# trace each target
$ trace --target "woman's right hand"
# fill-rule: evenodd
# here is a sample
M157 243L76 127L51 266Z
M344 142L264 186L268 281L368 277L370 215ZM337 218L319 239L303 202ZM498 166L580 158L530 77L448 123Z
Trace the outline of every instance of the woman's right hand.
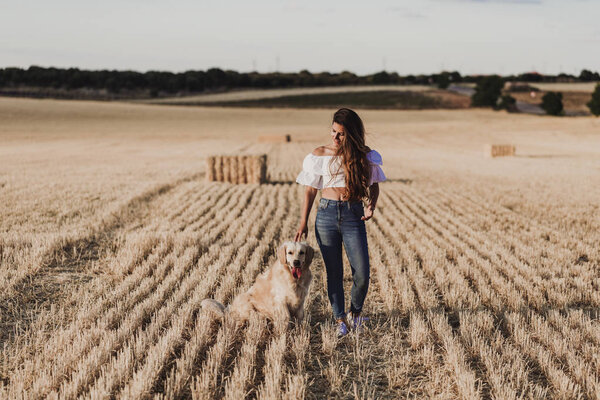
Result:
M305 238L306 241L308 233L308 228L306 224L307 223L302 223L296 232L294 240L297 242L302 240L302 236L306 237Z

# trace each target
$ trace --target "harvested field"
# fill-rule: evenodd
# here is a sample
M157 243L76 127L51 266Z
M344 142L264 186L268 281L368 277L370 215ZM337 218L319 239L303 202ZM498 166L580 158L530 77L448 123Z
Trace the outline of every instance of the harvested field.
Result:
M584 82L562 83L547 83L531 82L530 85L538 88L543 91L578 92L592 93L599 82Z
M454 109L469 108L471 99L462 95L442 90L413 91L387 90L377 90L375 91L355 91L328 93L306 94L243 100L210 102L177 102L181 105L195 106L199 105L208 106L233 107L300 108L319 108L336 109L342 107L370 109L399 109L406 110L429 109Z
M367 222L372 278L364 313L371 317L366 332L337 340L331 328L323 262L318 250L311 268L315 274L308 301L306 322L285 330L259 318L238 329L227 321L212 323L199 307L205 296L227 303L275 259L274 249L296 231L304 189L293 182L306 153L328 140L332 110L190 108L131 104L8 99L0 99L0 195L0 398L312 398L599 398L600 210L600 118L554 119L481 110L391 111L359 110L369 133L368 144L381 152L388 181L380 185L382 195L373 219ZM267 153L269 185L206 182L206 158L212 154L233 155ZM486 143L513 143L519 148L517 156L489 160L480 151ZM258 136L286 130L295 138L290 143L257 143ZM314 207L309 225L309 242L318 249L314 236ZM346 287L351 283L347 268Z
M298 88L270 89L262 89L234 90L223 93L217 93L189 96L176 97L160 99L148 100L144 101L159 104L177 104L181 103L190 104L211 103L237 101L265 99L287 96L330 94L348 92L398 91L426 91L431 89L431 86L421 85L361 85L357 86L342 86L320 87Z
M290 142L291 140L291 135L263 135L258 137L258 141L260 142L273 143L281 143Z
M582 91L565 91L561 92L563 97L562 100L566 116L567 115L579 116L584 115L591 115L589 108L588 109L587 104L591 99L591 93ZM510 93L516 99L524 102L541 106L542 102L542 98L547 92L541 91L536 93L536 98L531 98L529 93Z

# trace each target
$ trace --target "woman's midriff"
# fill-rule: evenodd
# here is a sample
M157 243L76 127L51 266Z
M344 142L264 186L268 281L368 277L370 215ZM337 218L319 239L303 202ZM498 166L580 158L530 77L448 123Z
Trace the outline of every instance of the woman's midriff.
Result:
M336 201L344 200L344 194L345 188L341 187L331 187L327 188L323 188L321 193L322 197L323 198L331 200L338 200Z

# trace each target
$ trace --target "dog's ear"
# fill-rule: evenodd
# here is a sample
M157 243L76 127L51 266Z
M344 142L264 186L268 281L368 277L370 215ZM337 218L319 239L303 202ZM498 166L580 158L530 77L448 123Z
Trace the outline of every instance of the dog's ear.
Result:
M307 244L306 246L305 265L307 267L311 264L314 254L314 250L311 246Z
M283 265L286 265L286 243L284 243L278 248L277 253L278 258L279 262Z

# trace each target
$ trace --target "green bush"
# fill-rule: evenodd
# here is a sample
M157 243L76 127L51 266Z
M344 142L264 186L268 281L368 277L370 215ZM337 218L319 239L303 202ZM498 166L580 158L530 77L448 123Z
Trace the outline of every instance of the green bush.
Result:
M482 77L478 82L474 93L471 98L471 105L477 107L496 107L498 99L504 84L503 79L497 75Z
M562 93L556 92L547 92L542 98L542 103L541 107L547 114L556 116L562 114L563 110Z
M600 74L597 72L593 72L585 69L581 71L579 78L582 81L587 82L592 81L596 81L600 80Z
M588 108L589 108L591 113L596 116L600 116L600 84L597 84L595 90L592 94L592 98L591 98L590 102L587 103Z
M516 106L516 99L510 95L504 95L499 98L499 99L497 103L496 109L501 110L506 110L509 112L517 112L518 110Z
M446 72L442 72L441 74L436 74L432 76L434 82L440 90L441 89L446 89L448 88L450 84L451 78L450 74Z

